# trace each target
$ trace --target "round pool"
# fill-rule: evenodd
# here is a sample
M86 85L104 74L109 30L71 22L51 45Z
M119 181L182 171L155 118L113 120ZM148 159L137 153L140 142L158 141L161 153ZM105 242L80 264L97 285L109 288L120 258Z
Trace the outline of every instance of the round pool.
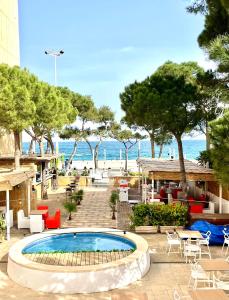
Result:
M55 235L49 237L43 238L31 243L22 250L22 254L41 253L70 252L87 252L99 251L103 252L110 251L134 251L136 247L135 243L123 237L112 234L107 233L91 232L80 232L78 233L67 233Z
M133 233L107 228L69 228L49 231L29 236L15 243L11 248L9 252L7 270L9 277L20 285L39 291L53 293L67 293L65 294L101 292L123 287L140 279L147 273L150 267L150 260L148 244L142 237ZM93 257L104 256L106 260L99 264L79 265L59 265L57 264L62 254L67 262L76 257L84 257L88 259L89 253ZM31 260L30 256L43 256L48 255L46 261L50 261L49 264ZM116 255L116 250L119 253L127 253L127 256ZM115 255L115 260L109 261L107 258L111 257Z

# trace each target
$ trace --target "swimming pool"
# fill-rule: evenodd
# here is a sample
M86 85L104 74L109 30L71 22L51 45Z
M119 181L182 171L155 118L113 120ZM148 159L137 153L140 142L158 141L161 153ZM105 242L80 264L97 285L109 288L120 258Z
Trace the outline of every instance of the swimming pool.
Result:
M91 232L81 232L77 233L66 233L52 236L38 240L32 243L25 247L22 251L23 254L36 253L74 252L82 252L89 251L87 252L102 251L131 251L129 250L135 251L136 247L135 243L123 237L107 233Z
M25 287L38 291L52 293L65 293L67 294L101 292L123 287L142 278L148 271L150 267L150 259L148 243L142 237L130 232L124 232L119 230L107 228L68 228L49 231L29 236L15 243L10 249L8 257L7 271L9 276L12 280ZM63 254L68 261L70 255L71 257L87 255L90 251L94 251L93 256L97 256L96 251L101 251L102 256L105 251L113 251L115 250L129 252L124 258L117 255L117 259L113 261L105 261L104 263L91 265L58 265L59 257ZM38 256L40 251L42 256L47 255L53 263L49 264L42 263L30 260L29 256ZM117 253L105 253L105 257L109 257ZM62 251L67 253L66 255L61 253ZM73 251L72 256L69 251ZM79 252L86 251L86 253Z

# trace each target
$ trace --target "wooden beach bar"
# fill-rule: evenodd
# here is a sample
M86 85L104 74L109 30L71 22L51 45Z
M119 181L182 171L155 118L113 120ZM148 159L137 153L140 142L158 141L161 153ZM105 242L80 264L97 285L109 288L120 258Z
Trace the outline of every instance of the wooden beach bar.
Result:
M166 183L169 185L167 190L171 190L170 183L178 185L181 180L181 176L179 160L171 159L153 159L139 158L137 162L139 170L142 174L142 185L143 187L147 185L147 180L151 182L152 187L157 186L157 192L159 187L161 183L165 184ZM178 201L187 203L187 205L205 205L209 205L209 201L201 201L190 196L191 194L195 194L198 188L197 187L198 183L202 182L205 195L208 193L208 184L215 182L217 182L217 180L212 169L207 168L200 166L193 162L185 159L185 167L186 175L188 186L188 193L180 192L181 196L176 199L172 198L172 201ZM222 194L222 186L219 184L220 193L217 205L218 211L211 212L210 210L205 209L200 213L196 213L189 212L189 218L190 224L198 220L205 220L213 224L229 224L229 213L223 213ZM155 201L155 193L153 187L151 197L151 201Z

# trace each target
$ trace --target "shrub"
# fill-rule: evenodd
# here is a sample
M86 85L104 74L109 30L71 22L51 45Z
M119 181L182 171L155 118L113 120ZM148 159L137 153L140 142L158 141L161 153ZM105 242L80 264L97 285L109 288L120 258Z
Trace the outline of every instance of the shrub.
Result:
M176 204L161 205L155 204L142 204L136 205L133 209L133 214L131 217L132 224L135 226L154 226L158 225L163 226L185 226L187 222L188 211L187 207L178 203Z
M117 191L112 191L109 201L109 204L112 211L112 219L116 219L115 218L116 205L119 200L119 195Z
M83 190L79 190L79 191L72 193L71 197L69 198L74 201L76 201L74 202L78 205L80 205L81 201L83 200L83 196L84 192Z
M71 220L72 218L72 212L76 212L77 208L76 205L76 203L69 201L68 201L64 203L64 207L67 211L69 214L68 220Z

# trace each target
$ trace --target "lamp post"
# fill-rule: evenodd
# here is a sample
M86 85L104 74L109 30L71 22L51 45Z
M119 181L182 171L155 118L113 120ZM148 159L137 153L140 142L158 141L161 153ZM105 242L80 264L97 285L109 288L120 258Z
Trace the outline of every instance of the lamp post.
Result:
M58 57L64 54L64 51L62 50L58 51L50 50L45 50L45 54L48 55L53 56L54 58L54 71L55 87L57 84L57 74L56 61L57 57Z

